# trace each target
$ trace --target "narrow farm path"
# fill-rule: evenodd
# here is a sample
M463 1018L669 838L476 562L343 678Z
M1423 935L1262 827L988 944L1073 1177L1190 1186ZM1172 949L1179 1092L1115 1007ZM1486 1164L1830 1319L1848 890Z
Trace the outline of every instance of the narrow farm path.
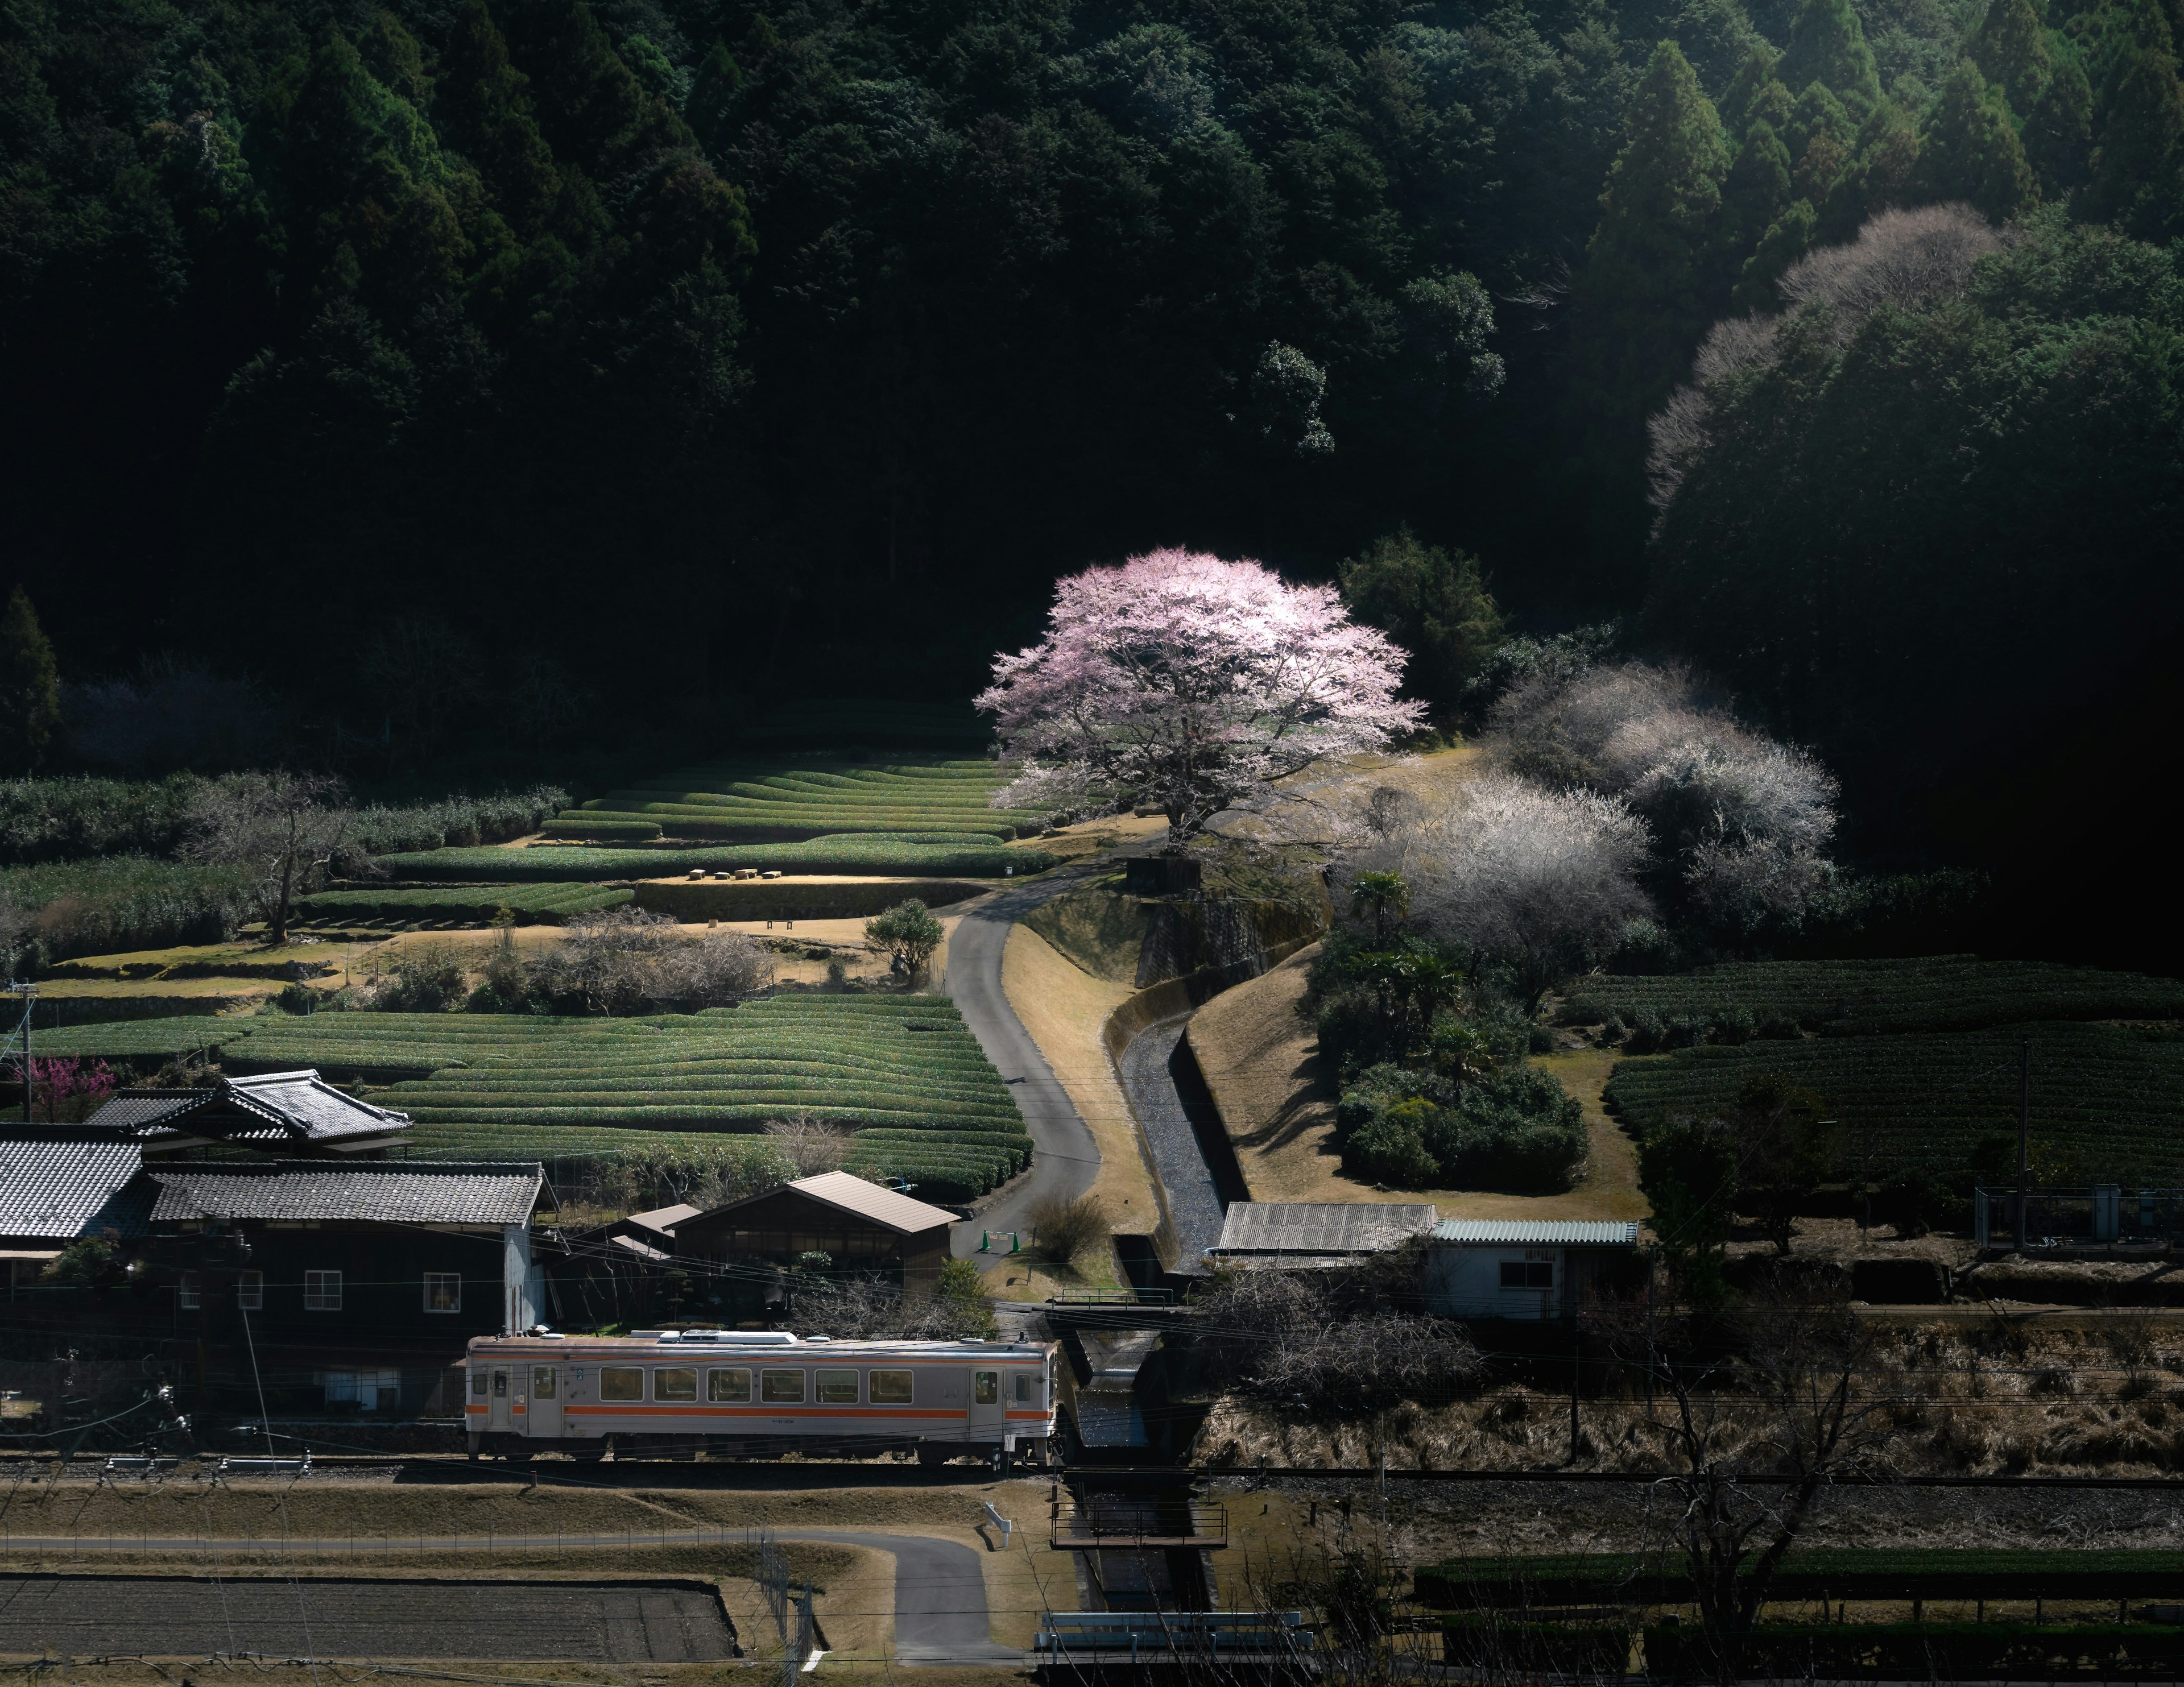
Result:
M902 1665L1022 1664L1025 1652L993 1641L986 1585L978 1551L966 1545L937 1537L824 1528L773 1531L778 1539L860 1546L891 1554L895 1561L894 1660Z
M956 1227L951 1250L957 1258L976 1256L983 1232L1027 1230L1031 1205L1046 1195L1072 1200L1093 1188L1102 1162L1096 1139L1037 1044L1012 1009L1003 985L1003 963L1010 934L1017 920L1109 866L1112 858L1096 856L1084 863L1056 868L1040 880L996 894L966 909L950 940L942 990L954 1000L982 1049L1015 1095L1034 1146L1031 1166L976 1217Z

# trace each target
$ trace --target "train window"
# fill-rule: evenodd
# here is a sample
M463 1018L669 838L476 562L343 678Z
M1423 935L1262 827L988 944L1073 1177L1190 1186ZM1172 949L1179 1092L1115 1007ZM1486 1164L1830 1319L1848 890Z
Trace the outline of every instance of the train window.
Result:
M508 1393L508 1372L497 1370L493 1372L493 1394L497 1398L505 1397Z
M1551 1261L1502 1261L1500 1267L1500 1283L1503 1289L1552 1289L1553 1285L1553 1267Z
M1017 1404L1035 1406L1039 1403L1040 1378L1035 1374L1027 1372L1020 1372L1015 1374L1014 1400Z
M694 1401L697 1397L695 1369L673 1368L654 1371L654 1400L660 1401Z
M981 1370L973 1372L973 1401L978 1405L994 1405L1000 1403L999 1372Z
M857 1404L859 1400L859 1373L853 1369L821 1369L816 1373L816 1400L821 1404Z
M800 1370L782 1370L768 1369L761 1372L761 1395L764 1403L801 1404L805 1398L805 1373Z
M532 1396L535 1400L554 1400L556 1395L556 1372L553 1367L533 1367L532 1375Z
M599 1396L602 1400L620 1401L642 1400L644 1397L644 1371L634 1367L602 1367L599 1378Z
M876 1370L870 1372L869 1399L874 1404L909 1404L913 1402L914 1389L914 1372L905 1369Z
M482 1399L487 1396L488 1387L488 1378L486 1372L472 1372L471 1380L471 1393L474 1398Z
M712 1401L732 1402L749 1402L751 1398L751 1372L746 1369L714 1369L708 1372L708 1399Z

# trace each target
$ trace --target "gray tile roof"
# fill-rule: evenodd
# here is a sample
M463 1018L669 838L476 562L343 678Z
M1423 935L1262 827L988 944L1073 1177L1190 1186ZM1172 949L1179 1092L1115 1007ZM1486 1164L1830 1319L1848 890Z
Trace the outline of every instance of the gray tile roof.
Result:
M1442 1221L1433 1228L1433 1239L1438 1242L1479 1245L1529 1246L1557 1245L1635 1246L1640 1228L1635 1222L1524 1220L1452 1220Z
M1437 1213L1431 1204L1302 1203L1239 1203L1228 1207L1220 1241L1209 1253L1353 1254L1390 1250L1412 1236L1423 1236L1433 1228Z
M220 1217L240 1219L506 1225L528 1223L543 1183L543 1167L536 1162L402 1162L268 1161L168 1166L156 1164L146 1172L159 1190L151 1217L155 1224Z
M407 1129L409 1116L362 1101L324 1082L314 1068L222 1080L217 1087L198 1089L125 1089L112 1096L86 1123L143 1137L165 1131L238 1142L338 1144L346 1140L385 1137Z
M140 1171L142 1150L136 1144L56 1134L51 1137L0 1139L0 1235L66 1240L112 1228L126 1238L144 1235L148 1191L129 1187Z

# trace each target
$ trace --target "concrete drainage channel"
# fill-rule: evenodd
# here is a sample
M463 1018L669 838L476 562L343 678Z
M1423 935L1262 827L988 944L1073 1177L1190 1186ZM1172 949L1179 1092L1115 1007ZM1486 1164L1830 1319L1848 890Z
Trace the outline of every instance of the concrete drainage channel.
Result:
M669 1579L601 1583L64 1575L0 1575L0 1654L85 1656L133 1652L163 1656L251 1653L276 1658L406 1658L608 1662L727 1661L739 1656L735 1628L713 1590L699 1582Z

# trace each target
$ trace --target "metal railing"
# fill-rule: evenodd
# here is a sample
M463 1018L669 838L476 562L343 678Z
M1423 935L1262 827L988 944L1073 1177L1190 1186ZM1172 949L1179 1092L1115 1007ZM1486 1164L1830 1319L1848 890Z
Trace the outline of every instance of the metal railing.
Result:
M1225 1547L1229 1539L1227 1508L1219 1505L1178 1502L1137 1504L1100 1501L1089 1506L1058 1504L1052 1520L1050 1542L1056 1550L1170 1548L1206 1550Z
M1056 1659L1128 1656L1132 1660L1246 1654L1284 1656L1310 1651L1314 1640L1299 1612L1045 1612L1034 1640L1034 1651Z
M1108 1289L1061 1289L1048 1297L1048 1304L1060 1306L1172 1306L1177 1302L1173 1290L1154 1288L1124 1288Z

